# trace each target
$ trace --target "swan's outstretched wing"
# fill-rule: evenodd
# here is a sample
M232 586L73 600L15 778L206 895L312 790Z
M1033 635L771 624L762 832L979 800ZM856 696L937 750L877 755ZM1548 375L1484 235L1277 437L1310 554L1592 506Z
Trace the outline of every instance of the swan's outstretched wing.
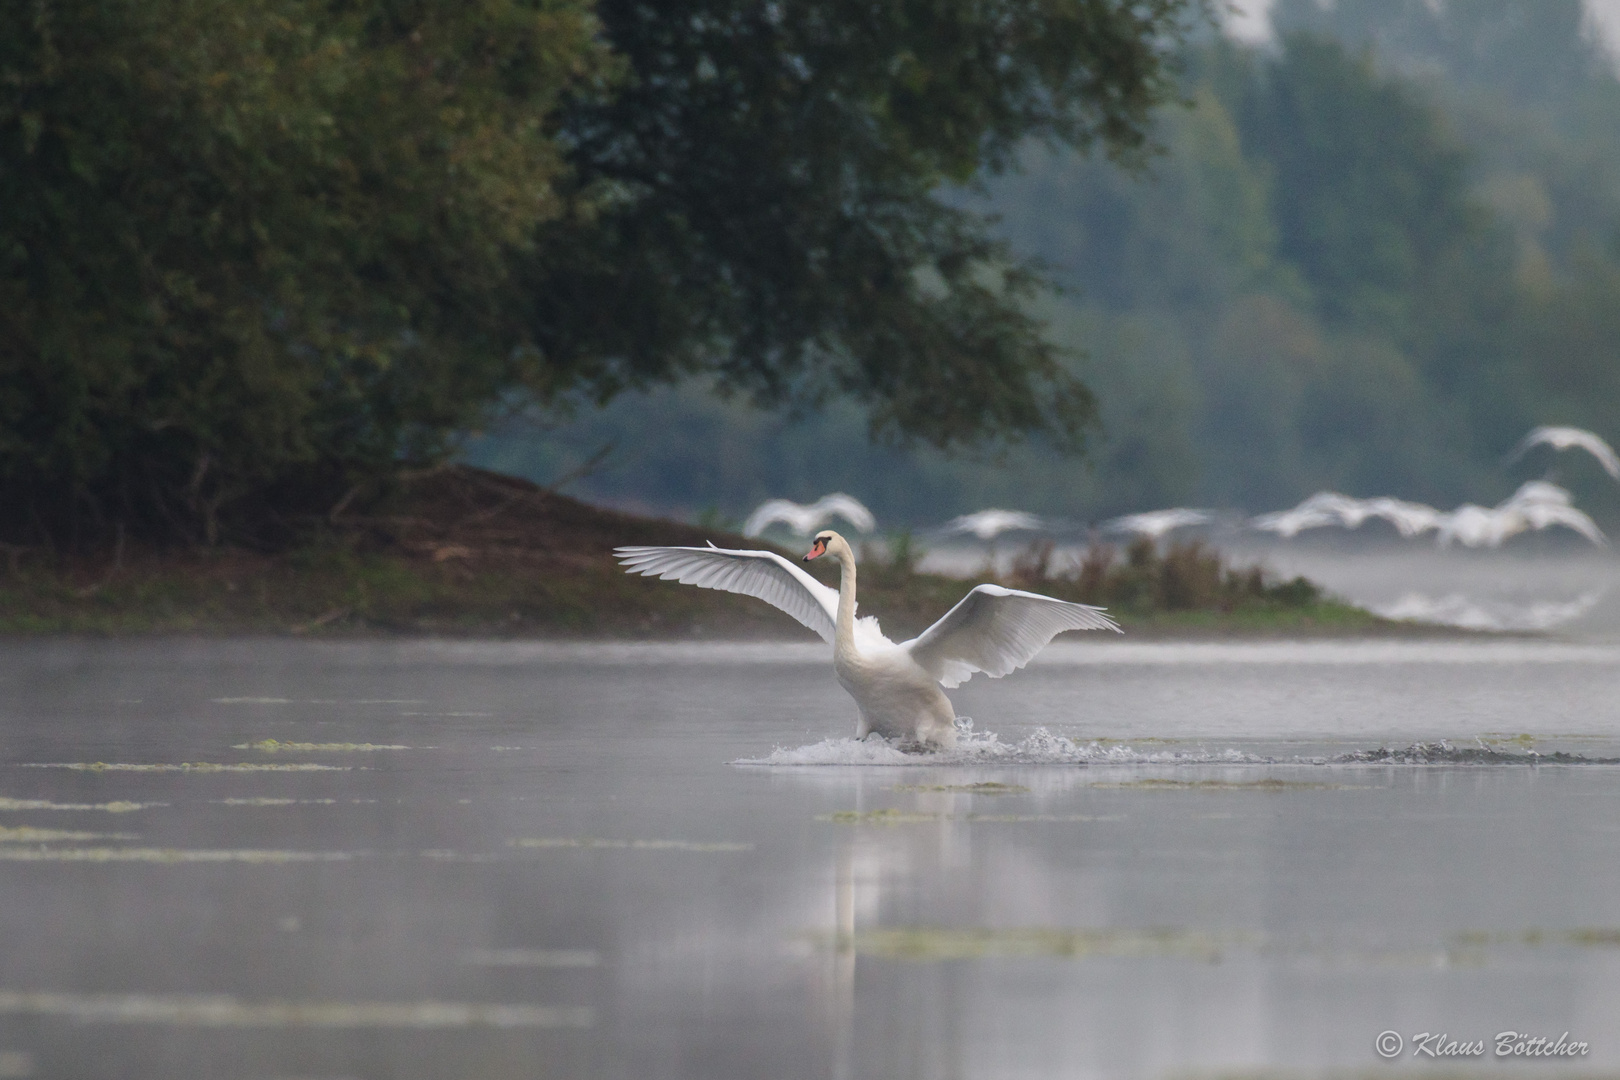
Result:
M1100 608L1063 601L1033 593L983 583L972 590L958 604L919 637L903 645L918 664L946 687L956 687L980 670L992 677L1001 677L1023 666L1059 632L1074 629L1108 629L1120 632L1118 625Z
M756 597L782 610L829 642L834 639L838 594L781 556L767 551L710 548L681 547L618 547L614 552L628 572Z

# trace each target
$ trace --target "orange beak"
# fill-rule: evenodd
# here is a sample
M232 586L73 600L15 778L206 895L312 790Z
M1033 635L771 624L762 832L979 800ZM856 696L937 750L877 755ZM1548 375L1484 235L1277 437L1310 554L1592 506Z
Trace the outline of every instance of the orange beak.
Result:
M825 541L818 539L814 542L810 551L804 556L802 561L808 562L819 557L825 553L826 547Z

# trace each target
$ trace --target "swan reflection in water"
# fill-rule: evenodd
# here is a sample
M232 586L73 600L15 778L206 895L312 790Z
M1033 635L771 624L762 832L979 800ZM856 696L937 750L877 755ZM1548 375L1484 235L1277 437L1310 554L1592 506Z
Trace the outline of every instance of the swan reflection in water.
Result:
M858 706L857 739L874 732L907 748L942 749L956 745L955 711L940 687L956 688L978 671L997 679L1025 665L1061 631L1121 628L1099 608L990 584L979 585L917 638L897 644L884 637L874 617L856 618L856 565L853 550L839 533L828 530L818 534L804 562L830 554L840 565L840 588L834 591L774 552L684 547L622 547L615 550L628 572L756 597L778 607L833 645L836 677Z

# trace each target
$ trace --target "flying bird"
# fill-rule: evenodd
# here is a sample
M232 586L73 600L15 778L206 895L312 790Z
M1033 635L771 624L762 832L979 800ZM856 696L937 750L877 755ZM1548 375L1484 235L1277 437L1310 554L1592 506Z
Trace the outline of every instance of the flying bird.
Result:
M745 522L744 536L756 537L773 524L784 523L797 535L809 535L835 517L841 517L858 531L864 533L871 532L877 523L870 510L853 497L843 493L834 493L822 497L813 504L803 505L784 499L771 499L757 507Z
M1102 527L1105 531L1135 534L1148 537L1156 541L1174 530L1185 527L1208 524L1214 520L1214 516L1210 511L1185 508L1173 508L1133 514L1116 518L1104 523Z
M1606 536L1590 517L1575 507L1569 491L1545 481L1535 480L1524 483L1512 496L1490 509L1471 504L1460 507L1443 517L1437 539L1443 547L1455 540L1469 547L1498 547L1507 539L1522 532L1560 526L1572 529L1594 544L1601 546L1608 544Z
M1084 629L1121 629L1102 609L990 584L979 584L940 619L915 639L896 644L883 635L874 617L857 618L855 554L842 536L831 530L819 532L803 562L829 555L840 565L840 587L835 591L774 552L690 547L619 547L615 553L627 572L752 596L773 604L832 644L835 676L858 705L857 739L874 732L907 748L948 748L956 745L955 712L941 687L955 688L978 671L997 679L1025 665L1061 631Z
M1352 529L1358 528L1372 517L1387 520L1406 539L1439 528L1444 517L1442 513L1427 505L1386 497L1359 499L1332 492L1319 492L1292 509L1258 516L1250 521L1250 526L1258 530L1275 532L1286 539L1308 529L1330 526L1339 526Z
M943 526L942 531L948 534L972 534L981 541L990 541L1003 532L1017 530L1031 531L1043 529L1046 525L1040 518L1026 512L995 509L989 509L957 517Z
M1612 447L1598 435L1588 430L1571 427L1553 426L1538 426L1528 433L1508 456L1507 461L1511 462L1521 457L1529 450L1538 445L1548 445L1559 451L1575 448L1589 452L1613 479L1620 480L1620 458Z

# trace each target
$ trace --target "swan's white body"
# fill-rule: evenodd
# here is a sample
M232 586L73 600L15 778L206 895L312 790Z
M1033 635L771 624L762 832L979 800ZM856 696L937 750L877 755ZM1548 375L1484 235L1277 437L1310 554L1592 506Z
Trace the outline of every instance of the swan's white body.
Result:
M941 687L956 687L979 671L998 678L1024 665L1059 632L1071 629L1120 629L1101 609L989 584L977 586L943 617L916 638L898 645L885 637L872 617L856 619L856 570L853 552L842 536L830 531L819 534L809 558L829 553L841 564L840 586L837 592L820 583L799 567L773 552L683 547L622 547L615 550L628 572L754 596L788 613L834 646L834 668L838 679L859 709L858 739L873 731L900 744L946 748L955 744L955 713Z

